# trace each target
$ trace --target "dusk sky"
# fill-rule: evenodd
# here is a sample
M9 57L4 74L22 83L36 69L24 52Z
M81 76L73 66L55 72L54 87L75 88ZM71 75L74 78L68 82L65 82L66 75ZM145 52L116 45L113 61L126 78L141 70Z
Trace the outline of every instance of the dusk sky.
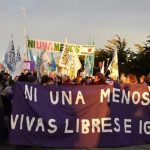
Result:
M135 43L141 44L146 41L146 37L150 34L150 0L0 0L0 52L0 59L1 61L7 49L10 38L11 33L13 33L14 39L15 47L20 46L23 53L24 38L23 35L23 29L24 23L22 7L26 7L26 29L29 36L34 39L38 39L56 41L64 42L66 36L69 43L80 44L88 44L89 38L90 36L91 41L95 41L96 48L103 48L107 44L107 40L111 40L114 36L116 34L123 38L127 39L129 47L134 47Z

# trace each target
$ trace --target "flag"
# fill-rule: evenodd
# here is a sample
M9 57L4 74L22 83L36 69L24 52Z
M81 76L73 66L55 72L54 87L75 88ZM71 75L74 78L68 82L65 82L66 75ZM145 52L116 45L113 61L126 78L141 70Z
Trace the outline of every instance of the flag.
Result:
M94 62L94 55L89 55L89 70L90 76L93 76L93 72Z
M53 52L51 52L50 55L51 67L51 72L56 71L56 64L53 54Z
M67 70L69 69L69 51L67 43L67 41L65 41L63 50L60 58L59 65L61 67Z
M40 67L41 63L39 53L37 55L36 67L37 73L37 78L40 83L41 80L41 76Z
M30 60L33 61L34 61L34 59L33 54L31 50L29 50Z
M42 54L41 52L41 59L42 63L46 64L50 62L49 55L49 54L45 49Z
M74 74L76 78L79 68L80 70L82 66L82 65L76 52L74 48L73 52L74 64Z
M39 82L41 82L41 78L40 67L40 56L38 54L37 59L36 67L37 71L36 69L37 73L37 78Z
M104 76L104 65L105 61L103 61L101 71L100 69L100 74L101 72Z
M21 60L20 48L18 46L17 51L16 62L16 66Z
M89 55L87 55L86 57L85 55L84 67L84 71L85 73L84 72L85 76L90 76L90 72L89 63Z
M78 71L82 66L78 56L75 50L76 49L73 49L72 60L70 66L70 75L71 79L75 79L73 78L77 77L77 73Z
M41 64L47 73L50 72L50 62L49 53L45 50L43 54L42 53Z
M36 67L37 71L37 77L39 82L41 79L41 77L44 73L44 69L45 69L43 65L43 60L42 59L43 55L45 52L45 50L43 50L39 56L39 54L38 52L37 59Z
M36 62L36 68L38 71L40 64L40 57L38 52Z
M92 76L93 74L94 60L94 56L92 55L87 55L85 58L84 66L85 70L84 68L85 76Z
M16 76L20 76L23 70L23 68L24 60L20 60L16 66L16 68L14 72L12 74L12 78L13 80Z
M11 75L15 70L16 65L15 50L13 39L11 39L11 42L10 40L9 45L6 53L4 58L4 62L6 65L6 66L10 72Z
M119 79L119 75L118 64L118 57L117 50L114 50L114 52L112 60L107 70L111 71L110 72L110 75L109 76L115 80L118 80Z
M88 63L89 65L89 55L86 55L85 57L84 66L84 70L85 76L89 76L89 68Z

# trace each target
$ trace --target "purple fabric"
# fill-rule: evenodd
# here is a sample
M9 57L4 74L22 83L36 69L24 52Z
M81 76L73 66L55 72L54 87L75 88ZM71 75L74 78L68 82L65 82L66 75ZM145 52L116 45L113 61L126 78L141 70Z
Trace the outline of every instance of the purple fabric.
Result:
M24 63L28 64L29 62L30 66L29 70L32 71L35 69L35 62L33 61L24 61ZM28 69L27 68L27 70L28 70Z
M118 85L114 86L110 85L96 85L87 86L67 85L57 86L53 85L47 86L42 86L38 84L34 84L21 82L17 82L14 89L13 101L12 118L11 123L10 142L11 144L26 145L31 145L49 147L111 147L119 147L144 144L150 143L150 98L148 88L146 85ZM29 100L29 97L25 98L26 94L25 93L25 85L27 85L30 91L32 86L32 92L33 96L35 87L37 91L37 99ZM63 96L62 95L62 91L65 91L67 95L71 94L72 98L72 104L68 104L65 98L65 104L62 103ZM110 102L108 101L108 97L104 98L102 103L101 100L102 90L107 91L105 90L110 89ZM55 92L59 92L58 104L52 104L51 100L50 91L53 91L53 98L55 99L57 94ZM129 92L130 96L129 104L121 100L124 92ZM38 118L42 118L42 125L37 125ZM76 94L81 94L82 92L83 99L78 99ZM54 131L54 127L57 127L57 129L54 133L50 133L47 131ZM52 126L47 123L51 120L49 119L54 119L52 123ZM27 122L30 122L30 124L27 129ZM65 127L69 133L65 133ZM135 101L133 103L132 99L133 97ZM148 105L144 106L142 105L143 103ZM139 100L139 104L135 104ZM79 122L79 129L78 126L78 120ZM30 125L30 131L28 130ZM69 122L67 125L67 120ZM85 124L85 122L90 124ZM17 114L18 116L18 121L17 118ZM119 98L117 97L119 94Z

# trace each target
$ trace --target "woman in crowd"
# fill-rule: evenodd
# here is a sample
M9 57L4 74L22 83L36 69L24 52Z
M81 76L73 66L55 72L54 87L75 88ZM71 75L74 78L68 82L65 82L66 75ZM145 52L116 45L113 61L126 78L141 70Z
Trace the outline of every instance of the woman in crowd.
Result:
M106 78L103 74L98 72L97 74L96 72L93 83L95 85L106 84Z
M134 84L138 84L138 81L135 75L131 74L128 74L127 77L127 83Z
M150 85L150 73L149 73L146 78L146 82L149 87Z
M145 75L141 75L139 79L139 83L142 84L146 84L146 76Z
M127 78L125 74L123 72L120 77L120 83L126 83L127 82Z

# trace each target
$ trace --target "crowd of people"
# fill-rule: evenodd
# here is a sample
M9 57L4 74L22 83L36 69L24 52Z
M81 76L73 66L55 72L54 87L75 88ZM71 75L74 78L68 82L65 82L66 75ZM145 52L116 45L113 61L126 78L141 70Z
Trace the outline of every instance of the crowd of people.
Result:
M58 76L57 74L53 73L52 73L48 75L47 74L43 75L39 80L39 77L37 77L37 73L35 72L32 73L30 72L21 73L21 75L14 78L14 80L13 81L10 75L10 74L3 71L0 74L0 143L5 142L8 136L9 132L9 126L11 110L11 99L13 92L13 88L12 88L16 81L29 82L34 83L38 83L44 86L49 85L92 85L111 84L117 84L115 83L124 84L145 84L149 86L150 86L150 72L147 76L143 75L142 74L138 80L137 77L135 75L131 74L126 75L122 73L120 76L120 79L116 81L109 77L109 74L104 75L98 71L93 77L87 76L84 78L79 72L76 78L72 80L70 78L68 75Z
M149 86L150 84L150 72L146 77L145 75L141 75L138 80L136 76L132 74L128 74L126 77L126 75L122 73L120 79L120 83L124 83L139 84L144 84Z

